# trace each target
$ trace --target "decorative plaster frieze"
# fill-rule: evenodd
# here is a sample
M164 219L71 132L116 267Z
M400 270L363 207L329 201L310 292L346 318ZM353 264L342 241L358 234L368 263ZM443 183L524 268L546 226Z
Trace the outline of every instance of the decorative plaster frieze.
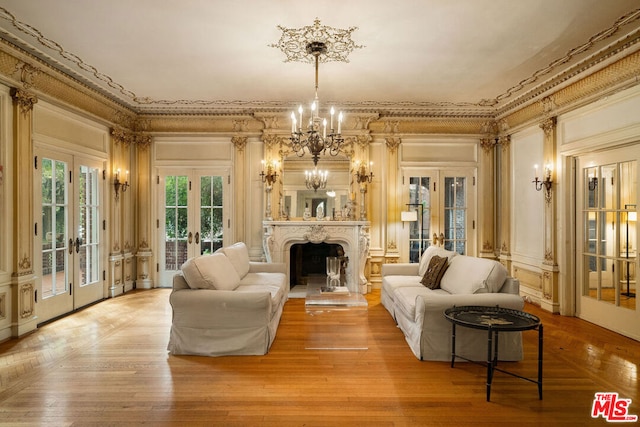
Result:
M21 61L20 61L15 65L15 70L13 74L22 84L24 89L27 90L35 85L35 78L41 73L40 69L29 64Z

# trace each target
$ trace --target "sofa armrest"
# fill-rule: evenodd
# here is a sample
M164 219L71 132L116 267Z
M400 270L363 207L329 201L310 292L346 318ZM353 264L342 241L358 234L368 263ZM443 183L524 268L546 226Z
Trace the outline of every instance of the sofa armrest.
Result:
M498 293L483 293L481 294L448 294L450 295L437 294L421 295L416 297L416 312L415 310L416 321L425 328L432 328L434 324L446 325L448 322L443 314L446 309L455 306L498 306L511 309L522 310L524 307L524 300L519 296L510 294Z
M401 276L417 276L419 269L419 263L399 263L397 264L383 264L381 268L381 275L384 276L398 275Z
M190 289L183 274L180 272L181 273L177 273L173 276L173 280L172 285L173 291L176 291L184 289Z
M171 292L170 303L173 309L173 324L185 327L191 327L197 329L219 328L232 329L240 329L252 326L263 326L268 324L272 310L272 301L270 292L241 292L221 290L197 289L189 289Z
M286 263L277 263L259 262L249 261L249 273L256 273L260 272L271 273L282 273L286 274Z
M508 294L519 295L519 280L515 278L511 277L507 277L507 278L504 283L499 292L500 293L504 293Z

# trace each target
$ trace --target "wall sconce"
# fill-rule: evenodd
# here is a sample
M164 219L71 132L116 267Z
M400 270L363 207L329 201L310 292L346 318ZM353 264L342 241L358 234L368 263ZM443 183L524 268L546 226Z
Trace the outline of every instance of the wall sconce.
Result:
M268 162L266 168L265 172L265 162L266 161L262 160L262 170L260 174L263 183L267 183L270 188L276 180L278 176L277 171L276 173L277 167L277 162Z
M120 169L117 169L114 175L114 179L113 183L115 192L115 200L118 201L119 199L119 195L120 191L125 192L129 186L128 179L129 171L126 171L126 175L125 180L124 182L120 181Z
M551 173L551 166L549 165L545 166L544 173L544 180L540 180L538 176L538 164L534 165L535 171L535 179L531 182L535 184L534 185L537 191L541 191L543 187L545 190L545 199L548 203L551 199L551 190L552 186Z
M364 163L356 162L356 171L355 175L358 183L371 183L374 175L371 170L373 162L369 162L369 168L370 172L368 174Z

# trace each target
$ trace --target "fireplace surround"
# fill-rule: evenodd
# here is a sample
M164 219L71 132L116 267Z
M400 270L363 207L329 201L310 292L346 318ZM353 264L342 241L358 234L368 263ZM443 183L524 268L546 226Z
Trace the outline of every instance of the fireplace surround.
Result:
M291 267L291 249L294 244L315 243L332 243L341 245L349 261L344 274L348 285L352 290L367 293L369 285L364 273L367 260L369 254L370 238L369 230L371 224L367 221L263 221L264 232L263 237L263 247L267 261L286 263L287 281L291 285L290 271Z

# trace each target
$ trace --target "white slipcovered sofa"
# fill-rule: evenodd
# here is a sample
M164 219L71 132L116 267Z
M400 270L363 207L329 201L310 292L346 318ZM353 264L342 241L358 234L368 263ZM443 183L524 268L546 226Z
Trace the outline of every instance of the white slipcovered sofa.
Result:
M182 267L182 272L174 276L170 302L173 312L168 349L171 354L212 356L231 355L262 355L267 353L274 340L284 305L289 295L284 263L250 262L247 247L243 242L219 249L214 254L195 257L187 260Z
M497 261L461 255L432 245L424 252L420 263L404 264L384 264L381 271L382 275L381 304L389 311L404 334L407 342L415 356L421 360L451 361L451 334L452 324L444 316L444 310L453 306L473 305L478 306L496 306L521 310L524 306L524 301L519 295L519 281L508 276L506 268ZM471 360L480 361L487 359L487 331L456 327L456 353ZM521 360L523 356L521 332L500 333L498 354L500 360L513 361ZM433 289L428 288L421 283L433 256L448 257L448 266L440 281L439 288Z

